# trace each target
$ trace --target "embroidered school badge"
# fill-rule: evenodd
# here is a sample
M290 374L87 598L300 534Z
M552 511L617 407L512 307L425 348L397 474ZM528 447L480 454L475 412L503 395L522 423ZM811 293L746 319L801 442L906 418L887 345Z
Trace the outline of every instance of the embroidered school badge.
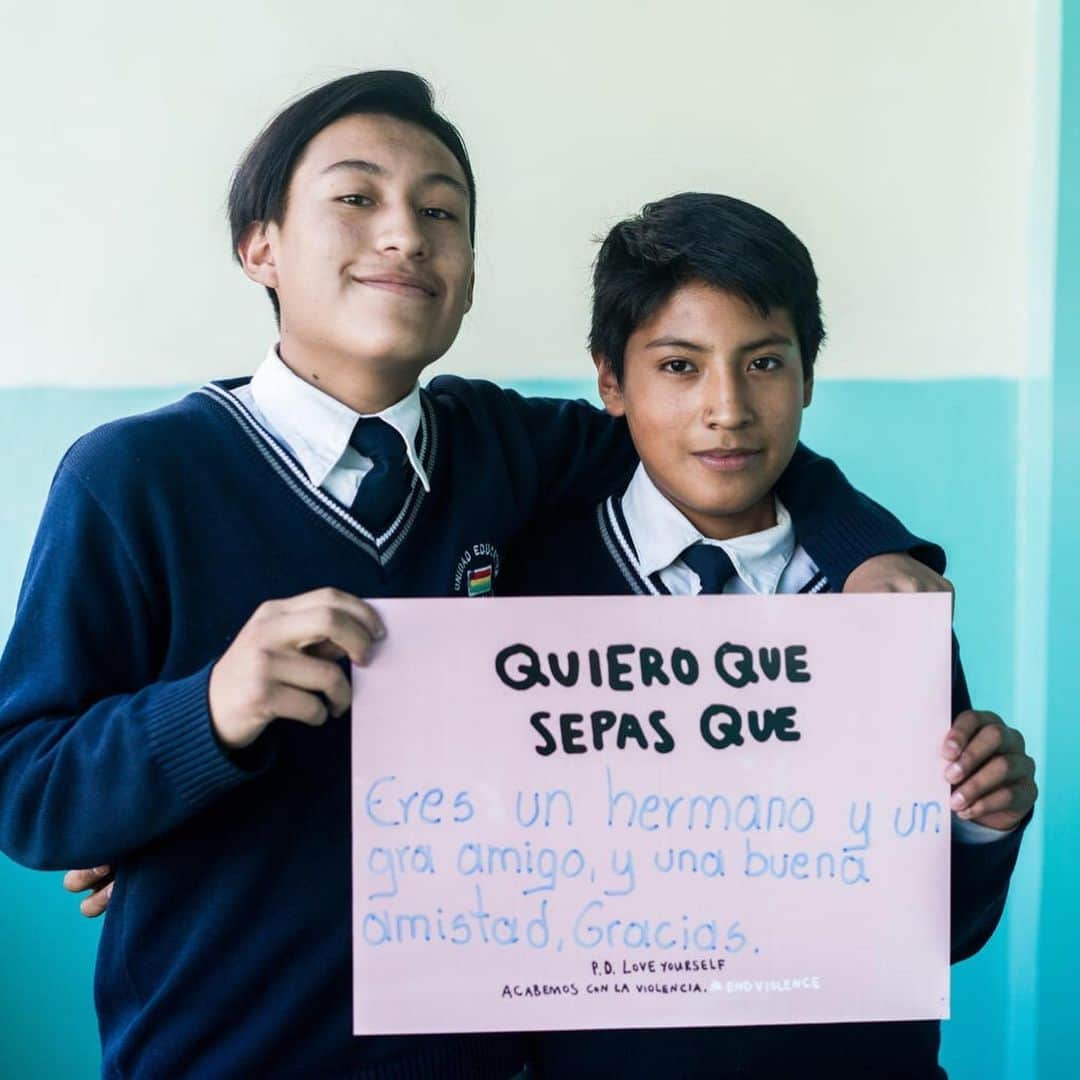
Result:
M499 574L500 564L499 552L495 545L489 542L482 542L468 546L456 564L451 590L453 594L471 597L495 595L495 581Z

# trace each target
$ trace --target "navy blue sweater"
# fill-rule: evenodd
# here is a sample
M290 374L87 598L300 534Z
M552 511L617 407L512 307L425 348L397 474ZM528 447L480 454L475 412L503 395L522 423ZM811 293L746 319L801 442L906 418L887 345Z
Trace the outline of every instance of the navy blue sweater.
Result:
M316 730L278 721L243 756L224 753L213 735L206 698L210 669L260 603L330 584L362 597L467 595L470 560L488 558L497 577L509 542L539 510L582 509L626 481L635 461L624 426L581 404L525 399L487 384L446 377L425 390L418 450L433 487L429 495L415 482L402 514L380 543L309 481L294 460L262 432L229 390L244 380L212 385L163 410L111 423L78 441L59 466L34 546L11 634L0 664L0 848L33 868L115 865L116 883L100 944L95 986L106 1076L191 1076L354 1075L389 1078L509 1076L524 1056L514 1037L355 1038L351 1035L350 892L348 724L340 721ZM841 574L878 551L917 549L935 559L889 515L851 490L832 464L801 449L789 470L792 484L814 494L815 517L805 522Z
M534 1036L531 1055L541 1077L644 1078L662 1077L677 1080L720 1080L724 1078L843 1077L931 1080L945 1076L937 1063L941 1027L937 1021L917 1022L804 1025L686 1029L552 1032ZM669 592L657 573L647 577L638 570L633 542L621 510L621 497L613 496L583 514L553 520L530 531L513 546L502 591L524 595L655 595ZM952 843L951 939L953 963L971 955L986 942L1000 919L1022 829L989 845ZM836 562L834 545L821 542L826 524L808 510L813 490L796 489L788 476L781 484L781 499L792 511L796 538L818 567L798 591L809 593L840 591L846 574ZM954 637L953 714L971 707Z

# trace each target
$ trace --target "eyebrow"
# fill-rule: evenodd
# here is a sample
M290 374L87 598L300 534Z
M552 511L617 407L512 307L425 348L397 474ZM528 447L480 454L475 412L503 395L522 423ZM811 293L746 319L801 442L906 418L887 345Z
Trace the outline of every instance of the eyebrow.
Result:
M672 336L663 336L646 343L645 348L672 347L688 351L699 352L709 351L704 345L685 339ZM772 334L738 346L738 352L749 352L769 346L777 346L794 347L794 342L783 334Z
M672 336L663 336L647 343L645 348L664 347L672 347L689 351L703 352L707 351L705 346L688 340Z
M774 333L744 344L738 347L740 352L750 352L762 348L773 346L794 347L794 342L784 334Z
M323 170L324 174L340 170L350 170L363 172L368 175L384 177L389 175L388 169L376 163L362 159L346 159L333 163ZM440 184L454 188L468 200L469 196L468 187L450 174L439 172L434 172L423 175L420 180L421 184L428 186Z

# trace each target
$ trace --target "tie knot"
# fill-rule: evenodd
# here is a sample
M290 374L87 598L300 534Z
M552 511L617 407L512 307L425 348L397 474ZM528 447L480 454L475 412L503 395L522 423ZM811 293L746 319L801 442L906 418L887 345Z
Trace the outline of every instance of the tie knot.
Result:
M406 450L404 440L398 431L384 420L376 417L365 417L358 420L349 441L351 446L360 454L370 459L377 464L388 468L395 465L400 465Z
M410 480L405 465L406 444L400 432L376 416L358 419L349 443L358 453L371 460L372 468L362 478L350 510L357 519L377 533L381 532L391 524L401 510L409 494Z
M736 573L732 561L724 549L716 545L698 541L686 549L681 556L682 561L697 574L701 582L701 593L706 594L718 594L722 592L726 583Z

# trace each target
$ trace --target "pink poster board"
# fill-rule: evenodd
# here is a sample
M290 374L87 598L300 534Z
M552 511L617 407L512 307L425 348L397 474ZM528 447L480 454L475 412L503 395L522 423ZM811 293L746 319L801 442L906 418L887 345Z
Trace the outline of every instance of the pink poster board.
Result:
M352 737L354 909L354 1031L359 1034L762 1024L942 1018L949 1014L949 812L939 747L950 722L950 598L945 595L874 596L387 600L377 603L389 631L370 667L354 670Z

